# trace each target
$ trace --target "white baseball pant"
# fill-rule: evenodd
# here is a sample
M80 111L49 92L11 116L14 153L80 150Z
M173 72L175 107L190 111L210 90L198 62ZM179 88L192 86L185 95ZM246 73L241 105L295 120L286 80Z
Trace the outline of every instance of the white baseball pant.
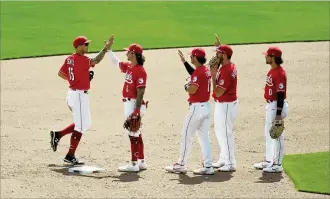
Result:
M235 146L233 132L233 126L238 110L238 106L239 104L237 99L236 101L230 102L215 102L214 122L214 126L215 132L220 149L219 161L223 162L226 165L231 165L236 168L235 150Z
M74 130L83 133L89 129L91 125L91 116L89 104L89 98L87 93L86 92L85 94L83 90L75 90L69 89L67 93L66 101L72 112L74 122L75 126Z
M187 165L188 157L192 149L193 137L197 134L198 139L202 149L204 162L204 167L211 167L212 165L211 145L209 135L210 121L209 123L210 111L210 102L205 102L203 103L192 103L189 108L189 110L185 118L181 136L181 144L180 155L178 163L182 165Z
M136 99L129 99L131 100L126 99L126 101L124 103L124 119L126 120L134 111L136 103ZM143 127L140 127L140 130L136 131L138 132L132 132L128 131L128 135L130 136L139 137L140 133L141 135L141 128ZM140 116L143 117L146 111L146 105L141 105L140 112Z
M266 107L265 126L266 154L266 161L277 164L282 164L283 155L284 151L284 136L282 132L282 135L277 139L272 139L269 132L270 130L272 125L272 121L274 120L276 116L277 106L277 101L274 101L270 103L267 103ZM288 104L285 100L282 111L281 116L283 119L287 117L288 113Z

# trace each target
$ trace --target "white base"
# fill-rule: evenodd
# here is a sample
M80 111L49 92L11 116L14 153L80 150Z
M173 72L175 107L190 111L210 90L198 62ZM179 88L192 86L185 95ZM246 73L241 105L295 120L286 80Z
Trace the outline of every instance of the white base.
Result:
M93 173L97 173L104 172L105 170L105 169L92 166L74 166L76 167L72 167L68 169L68 172L71 173L90 174Z

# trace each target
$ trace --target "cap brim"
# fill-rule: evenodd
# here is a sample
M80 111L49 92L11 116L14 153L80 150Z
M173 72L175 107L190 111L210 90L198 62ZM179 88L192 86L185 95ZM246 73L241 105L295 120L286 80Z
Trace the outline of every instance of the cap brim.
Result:
M89 43L93 40L88 40L84 43Z
M124 50L129 51L130 51L129 48L123 48Z

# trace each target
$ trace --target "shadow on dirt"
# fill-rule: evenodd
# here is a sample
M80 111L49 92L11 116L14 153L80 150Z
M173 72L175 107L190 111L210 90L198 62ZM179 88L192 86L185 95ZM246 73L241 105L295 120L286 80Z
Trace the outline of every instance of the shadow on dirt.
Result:
M141 178L138 174L144 171L140 171L139 173L122 173L119 175L114 174L110 174L106 172L89 174L85 174L73 173L68 172L68 169L73 166L71 165L64 165L66 164L60 165L50 164L47 166L51 169L50 170L54 172L59 173L65 176L76 177L92 178L97 179L113 178L112 182L130 182L137 181Z
M260 178L259 176L259 181L255 181L255 183L270 183L282 181L280 180L284 178L283 177L282 173L270 173L262 172L262 176Z
M232 173L234 172L215 172L215 174L213 175L196 175L191 177L187 175L183 174L172 174L180 177L177 179L171 179L172 181L174 180L176 180L180 183L179 184L191 185L200 184L204 182L224 182L229 180L233 177Z

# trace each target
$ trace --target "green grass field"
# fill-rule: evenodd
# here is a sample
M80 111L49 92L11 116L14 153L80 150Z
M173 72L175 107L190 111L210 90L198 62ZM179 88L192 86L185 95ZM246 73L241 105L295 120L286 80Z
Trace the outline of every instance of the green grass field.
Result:
M1 2L1 59L69 53L73 51L71 41L76 35L85 35L93 41L90 50L94 52L99 50L103 45L103 41L109 37L112 33L116 34L116 39L115 51L133 42L138 42L145 48L155 48L204 45L212 45L214 40L213 33L218 33L224 43L255 43L283 41L329 40L329 23L328 2L86 2Z
M283 164L285 171L294 183L296 187L299 191L312 192L317 193L330 194L329 169L329 152L320 152L318 153L301 154L293 155L287 155L284 157Z

